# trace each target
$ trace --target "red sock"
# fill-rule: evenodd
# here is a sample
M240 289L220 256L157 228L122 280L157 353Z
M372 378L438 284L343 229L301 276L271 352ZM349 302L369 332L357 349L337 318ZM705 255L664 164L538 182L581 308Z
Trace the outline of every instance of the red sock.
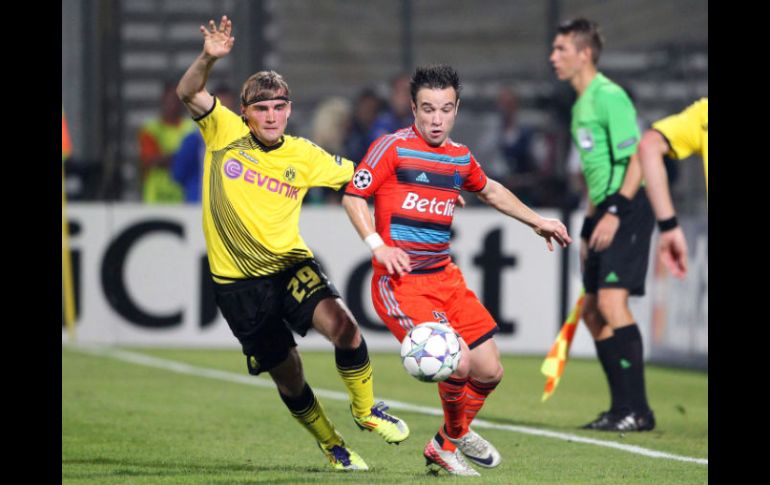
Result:
M444 413L445 431L449 437L458 438L467 432L466 417L466 391L468 379L458 379L450 378L438 384L439 393ZM445 449L454 448L448 440L444 441L451 446L441 446Z
M470 426L471 423L484 404L486 398L497 386L499 382L495 382L483 383L471 378L465 387L465 410L466 426Z
M448 438L446 432L446 425L442 425L439 431L436 433L434 438L439 445L442 450L453 452L456 450L456 446Z

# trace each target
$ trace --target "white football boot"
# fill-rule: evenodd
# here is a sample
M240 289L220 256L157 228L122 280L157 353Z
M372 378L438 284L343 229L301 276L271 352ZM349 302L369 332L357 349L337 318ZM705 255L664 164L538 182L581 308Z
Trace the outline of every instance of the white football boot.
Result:
M501 461L501 456L494 446L478 434L469 428L468 432L460 438L454 438L448 437L449 441L453 443L471 462L483 467L490 468L498 466Z

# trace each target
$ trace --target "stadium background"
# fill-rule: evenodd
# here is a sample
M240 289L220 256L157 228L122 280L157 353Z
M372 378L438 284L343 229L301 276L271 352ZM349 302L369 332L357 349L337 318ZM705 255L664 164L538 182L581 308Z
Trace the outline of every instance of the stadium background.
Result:
M452 137L469 145L483 165L488 154L473 147L495 124L495 98L501 85L514 86L521 98L521 121L548 131L555 139L555 175L567 180L569 145L567 126L573 95L568 85L556 82L547 60L555 27L561 20L581 14L600 22L606 45L598 69L634 92L639 116L647 122L677 111L708 92L708 17L706 1L487 1L482 3L432 0L374 1L122 1L64 0L62 6L62 97L73 144L73 155L66 165L72 251L78 303L78 338L84 342L172 345L224 345L227 328L220 316L214 316L201 278L203 250L198 207L149 208L140 204L136 134L140 122L155 114L164 81L176 81L201 48L198 25L225 12L234 20L236 47L232 55L216 65L210 85L223 80L236 89L249 74L265 67L284 74L293 91L294 112L288 132L309 137L315 108L331 95L352 98L367 85L386 97L388 79L421 63L446 62L457 67L464 85L462 110ZM493 213L488 209L470 208L459 214L455 250L471 286L488 306L498 306L502 321L514 321L518 330L507 352L544 353L576 295L576 249L550 256L543 248L531 246L531 236L500 216L483 231L476 231L477 222ZM673 196L691 244L692 269L684 283L672 280L651 266L647 297L635 303L650 360L706 368L708 345L708 241L707 206L700 160L681 162ZM356 270L333 249L341 243L366 256L338 206L320 206L303 214L303 232L338 286L347 285ZM496 276L473 259L484 255L494 242L514 264L498 266ZM570 233L577 234L580 211L566 200L557 206L542 208L570 223ZM593 354L584 328L576 337L575 352ZM123 236L138 227L152 229L131 244ZM166 322L154 326L128 308L130 302L142 313ZM338 237L323 243L324 227L334 227ZM121 266L111 259L122 248L124 258ZM356 316L366 319L367 310L362 307ZM324 225L332 217L340 224Z

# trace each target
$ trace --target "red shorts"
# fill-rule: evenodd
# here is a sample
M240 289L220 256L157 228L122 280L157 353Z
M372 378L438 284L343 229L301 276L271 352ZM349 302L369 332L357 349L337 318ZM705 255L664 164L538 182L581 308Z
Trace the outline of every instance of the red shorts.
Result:
M375 310L394 336L401 342L412 327L424 322L438 322L450 325L464 340L471 349L491 338L498 330L496 322L474 293L468 289L459 268L453 263L449 263L442 271L425 274L408 274L401 277L375 272L372 279L372 297Z

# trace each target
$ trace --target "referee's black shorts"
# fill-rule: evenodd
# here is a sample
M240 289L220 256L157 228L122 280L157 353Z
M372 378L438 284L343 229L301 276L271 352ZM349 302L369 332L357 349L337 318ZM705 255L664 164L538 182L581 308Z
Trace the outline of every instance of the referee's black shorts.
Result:
M339 293L326 276L314 259L308 259L286 270L270 276L241 280L227 284L214 283L216 302L234 335L239 341L246 356L249 373L255 375L271 369L285 360L291 348L296 345L291 329L303 337L311 327L314 309L321 300L328 297L340 297Z
M583 282L586 293L596 294L600 288L626 288L632 296L641 296L645 295L645 282L649 259L650 243L655 221L652 209L643 187L638 191L631 203L631 210L620 219L620 225L610 246L603 251L599 252L589 249L584 268ZM606 211L598 210L594 219L594 225L598 222Z

